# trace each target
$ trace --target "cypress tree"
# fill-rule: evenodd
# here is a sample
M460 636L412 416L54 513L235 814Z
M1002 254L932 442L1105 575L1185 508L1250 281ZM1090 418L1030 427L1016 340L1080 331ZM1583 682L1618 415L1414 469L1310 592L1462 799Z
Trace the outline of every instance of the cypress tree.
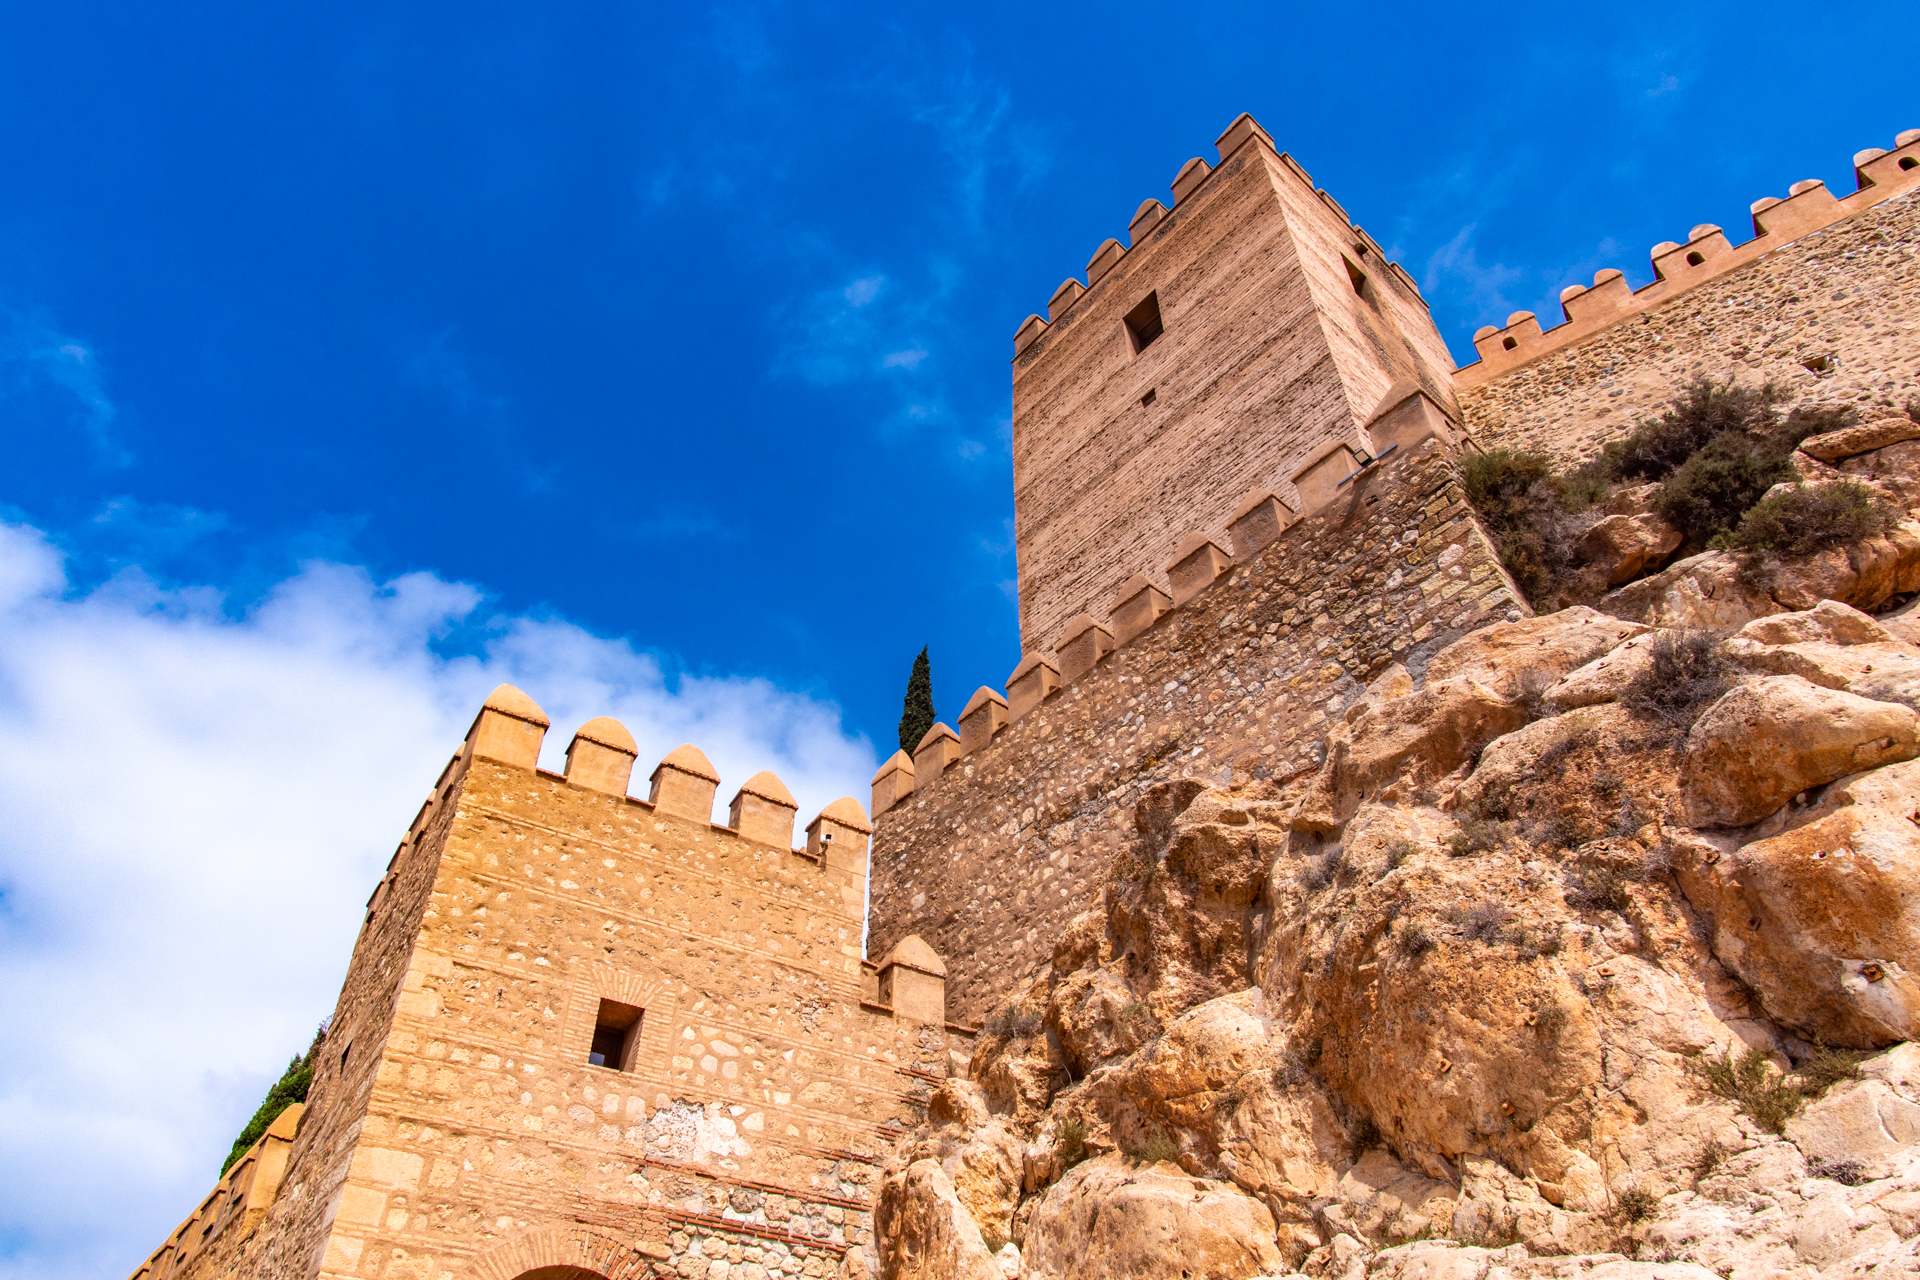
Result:
M324 1023L305 1055L293 1057L281 1078L272 1086L264 1100L235 1141L222 1167L222 1176L258 1140L289 1105L305 1101L311 1084L315 1062L315 1055L323 1040L325 1029Z
M911 757L923 737L933 726L937 719L933 701L928 650L924 646L913 664L905 695L899 729L899 747Z

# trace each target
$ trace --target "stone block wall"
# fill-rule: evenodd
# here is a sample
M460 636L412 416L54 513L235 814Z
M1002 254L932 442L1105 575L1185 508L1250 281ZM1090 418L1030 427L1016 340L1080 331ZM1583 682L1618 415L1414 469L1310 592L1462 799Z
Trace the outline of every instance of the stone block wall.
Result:
M1450 407L1453 364L1410 277L1244 115L1219 140L1220 168L1193 159L1180 173L1171 211L1149 201L1136 216L1129 250L1110 240L1088 268L1088 284L1068 281L1049 308L1051 320L1024 326L1013 368L1013 457L1022 649L1029 653L1053 647L1074 614L1107 612L1117 588L1136 571L1159 577L1181 538L1199 528L1220 534L1249 490L1272 490L1299 510L1293 479L1318 448L1332 441L1356 442L1393 387L1418 388ZM1133 343L1125 317L1152 295L1165 331L1144 348Z
M1871 163L1888 170L1881 191L1900 183L1905 193L1876 200L1719 274L1664 295L1598 328L1564 325L1534 339L1546 352L1502 369L1462 368L1457 392L1465 424L1483 446L1538 450L1566 460L1586 457L1661 409L1688 381L1700 375L1754 385L1772 381L1806 401L1856 404L1867 420L1900 412L1920 381L1920 188L1920 167L1901 171L1897 162L1920 155L1920 135L1905 148ZM1669 246L1661 258L1677 256L1685 246ZM1724 237L1713 227L1699 242ZM1810 188L1795 200L1822 194ZM1483 349L1498 336L1488 331Z
M1133 837L1132 806L1155 783L1189 774L1228 781L1267 776L1302 788L1317 768L1329 723L1369 681L1396 660L1420 672L1428 656L1470 629L1528 612L1467 505L1450 454L1430 436L1392 452L1342 487L1337 500L1293 525L1212 584L936 776L925 773L875 821L870 934L876 954L912 933L931 943L947 961L949 1014L972 1025L1051 960L1053 944L1071 917L1097 903L1111 862Z
M938 957L923 946L902 948L912 983L861 959L868 825L857 803L838 801L809 826L806 848L790 848L791 800L768 773L735 808L739 829L707 822L714 789L698 751L679 749L680 812L624 795L631 758L581 735L568 759L573 780L532 768L545 718L517 692L527 719L484 712L372 902L279 1196L259 1223L206 1255L148 1276L512 1277L539 1267L584 1267L609 1276L707 1273L715 1262L756 1265L767 1277L836 1274L843 1253L871 1232L870 1191L885 1153L969 1042L943 1024ZM625 1068L588 1061L603 999L644 1011ZM918 1020L878 1003L880 989L914 988ZM601 739L630 742L617 725Z

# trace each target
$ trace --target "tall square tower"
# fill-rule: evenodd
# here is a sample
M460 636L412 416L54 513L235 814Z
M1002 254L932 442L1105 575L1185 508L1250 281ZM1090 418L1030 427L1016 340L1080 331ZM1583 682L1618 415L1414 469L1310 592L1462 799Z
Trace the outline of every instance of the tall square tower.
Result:
M1415 395L1456 421L1451 380L1454 365L1411 278L1248 116L1242 114L1218 140L1219 167L1196 158L1180 168L1170 210L1155 199L1142 203L1129 228L1131 249L1107 240L1088 265L1086 284L1071 278L1054 293L1047 319L1031 316L1015 337L1013 454L1022 649L1048 650L1076 614L1106 615L1120 586L1137 573L1159 578L1188 534L1209 533L1227 547L1227 527L1244 501L1264 491L1298 514L1375 452L1368 427Z

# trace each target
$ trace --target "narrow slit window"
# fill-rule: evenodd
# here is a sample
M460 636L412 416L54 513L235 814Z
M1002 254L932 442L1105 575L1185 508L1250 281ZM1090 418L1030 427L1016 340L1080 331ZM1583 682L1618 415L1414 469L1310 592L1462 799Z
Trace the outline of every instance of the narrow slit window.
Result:
M630 1070L638 1042L644 1011L637 1007L606 999L601 999L588 1058L589 1064L622 1071Z
M1157 389L1149 389L1140 399L1140 405L1144 408L1152 405L1157 400Z
M1141 352L1165 331L1156 292L1150 294L1125 316L1124 322L1135 353Z

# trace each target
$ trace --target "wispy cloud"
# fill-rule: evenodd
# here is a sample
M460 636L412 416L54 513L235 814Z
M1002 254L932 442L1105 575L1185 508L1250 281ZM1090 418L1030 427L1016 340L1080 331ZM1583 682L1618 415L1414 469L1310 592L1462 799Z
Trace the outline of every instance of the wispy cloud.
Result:
M1471 309L1489 317L1488 323L1503 324L1506 314L1516 308L1511 295L1526 275L1525 270L1500 263L1481 264L1473 239L1476 226L1468 223L1449 241L1429 257L1423 273L1422 289L1430 293L1445 292L1464 301Z
M750 676L678 677L661 658L557 618L491 613L479 588L418 572L380 582L355 565L314 562L238 612L218 585L164 586L133 567L93 590L75 590L60 550L37 528L0 522L0 834L0 960L8 975L0 1083L0 1276L124 1275L189 1211L217 1175L219 1157L274 1076L332 1006L368 892L406 823L492 685L508 680L534 696L554 719L542 763L560 768L572 728L599 713L619 717L640 743L639 777L681 741L700 744L724 778L720 799L759 768L773 768L801 801L804 817L860 785L876 765L871 744L846 732L835 706Z
M135 457L113 430L118 408L107 394L105 375L98 353L89 343L57 327L43 311L34 309L5 311L0 332L0 367L6 379L0 390L13 395L51 388L65 394L70 419L84 432L98 461L109 466L122 469L132 463Z

